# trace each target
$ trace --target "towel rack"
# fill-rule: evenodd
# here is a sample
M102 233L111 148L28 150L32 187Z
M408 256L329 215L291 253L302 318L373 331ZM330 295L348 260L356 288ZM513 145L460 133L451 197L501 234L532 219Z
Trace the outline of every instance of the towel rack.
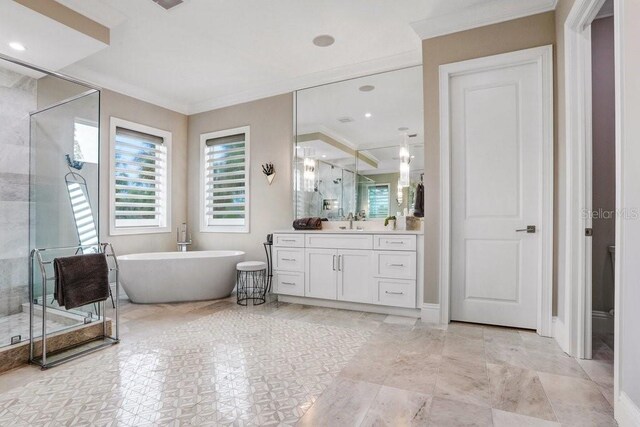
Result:
M30 255L29 284L30 318L30 337L29 362L38 365L43 369L47 369L113 345L119 343L119 286L118 275L119 269L116 255L111 244L107 243L57 247L33 249ZM115 324L115 334L107 335L106 300L97 303L96 314L102 321L102 334L90 339L71 346L50 352L47 351L47 340L51 332L47 331L47 306L46 299L48 282L56 280L53 271L53 261L56 254L67 253L71 255L75 253L82 253L86 250L95 250L106 255L109 273L113 272L115 280L115 301L113 305ZM41 307L42 316L41 355L36 357L35 352L36 337L34 337L35 306ZM38 304L35 289L35 272L34 271L37 262L42 282L42 304ZM92 323L94 313L90 313L84 320L85 324ZM112 333L114 328L112 323Z

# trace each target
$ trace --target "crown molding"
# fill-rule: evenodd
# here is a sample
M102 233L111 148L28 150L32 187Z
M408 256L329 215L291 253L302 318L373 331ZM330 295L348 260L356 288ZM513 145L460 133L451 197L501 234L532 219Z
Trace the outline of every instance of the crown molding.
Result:
M166 95L161 95L141 88L85 67L79 64L74 64L63 71L67 74L91 82L105 89L111 90L185 115L191 115L291 92L302 89L349 79L414 66L422 65L422 51L418 48L400 54L335 68L282 81L263 85L244 91L205 100L200 102L189 104Z
M558 0L528 0L524 1L502 0L492 0L487 2L463 9L457 12L433 17L411 23L412 28L423 40L484 26L521 18L527 16L555 10Z
M418 65L422 65L422 53L420 47L413 50L394 55L363 62L321 71L282 81L267 84L249 89L245 91L214 98L195 103L189 105L188 114L195 114L268 97L291 92L302 89L349 79Z
M184 103L142 88L93 70L80 65L76 63L62 70L67 75L87 81L99 86L103 89L109 90L124 95L176 112L186 115L188 115L188 105Z

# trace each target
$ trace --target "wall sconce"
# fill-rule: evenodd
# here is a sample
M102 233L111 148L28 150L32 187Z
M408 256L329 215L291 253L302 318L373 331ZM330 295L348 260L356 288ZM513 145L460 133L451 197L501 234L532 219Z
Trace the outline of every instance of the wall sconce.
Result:
M262 165L262 170L266 177L269 185L271 185L275 177L275 169L273 164L271 163L266 163Z

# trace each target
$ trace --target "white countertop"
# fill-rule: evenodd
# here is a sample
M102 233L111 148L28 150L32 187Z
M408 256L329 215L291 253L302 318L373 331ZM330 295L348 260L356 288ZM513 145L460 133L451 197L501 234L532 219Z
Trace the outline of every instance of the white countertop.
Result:
M273 234L347 234L366 234L411 235L422 235L424 234L422 230L365 230L348 229L344 230L336 229L308 230L298 230L291 229L287 230L281 230L273 231Z

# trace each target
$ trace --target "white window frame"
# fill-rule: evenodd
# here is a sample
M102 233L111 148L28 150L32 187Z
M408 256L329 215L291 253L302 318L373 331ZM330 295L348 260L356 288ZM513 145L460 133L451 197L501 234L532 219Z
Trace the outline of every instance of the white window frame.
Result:
M370 188L375 187L382 187L386 186L388 193L388 201L387 199L388 208L387 217L392 216L391 209L391 185L388 183L374 183L367 185L367 196L368 210L367 214L369 219L373 220L386 219L381 217L371 217L371 207L370 203L369 192Z
M244 126L236 128L205 133L200 135L200 200L199 207L200 231L208 233L249 233L251 220L250 197L251 182L250 169L250 126ZM245 220L243 225L209 225L207 220L206 211L206 200L207 196L206 181L206 144L207 140L239 134L241 133L245 134Z
M172 133L168 131L114 117L110 117L110 154L109 158L110 170L110 212L109 219L111 236L122 235L168 233L172 231L171 210L172 142ZM162 199L161 214L161 224L152 226L116 227L115 202L116 195L115 188L115 161L116 129L118 127L138 132L149 134L163 139L163 143L166 148L166 167L167 173L162 195L163 194L167 195Z

